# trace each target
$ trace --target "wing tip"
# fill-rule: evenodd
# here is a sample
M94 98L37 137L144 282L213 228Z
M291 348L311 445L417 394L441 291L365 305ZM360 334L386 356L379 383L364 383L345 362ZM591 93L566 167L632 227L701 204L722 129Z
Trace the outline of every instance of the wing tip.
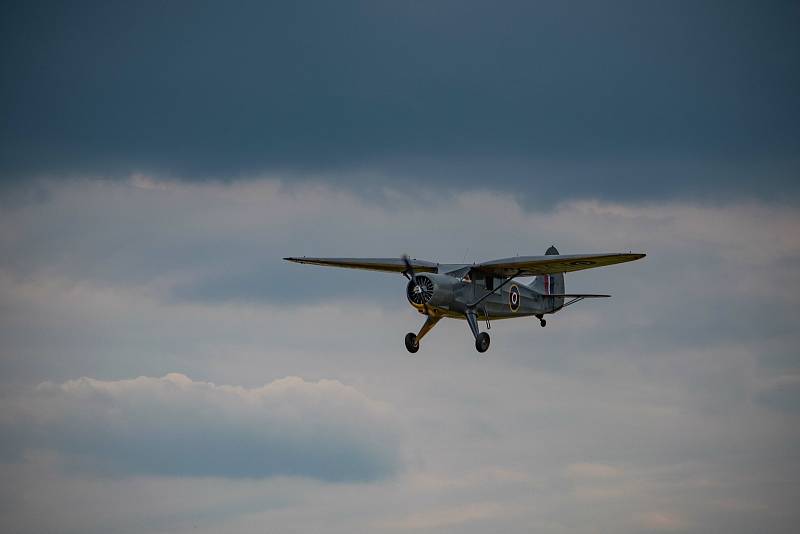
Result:
M647 254L645 253L634 253L631 251L627 252L629 253L625 253L619 254L623 256L627 256L631 259L626 260L629 261L635 261L643 258L647 256Z

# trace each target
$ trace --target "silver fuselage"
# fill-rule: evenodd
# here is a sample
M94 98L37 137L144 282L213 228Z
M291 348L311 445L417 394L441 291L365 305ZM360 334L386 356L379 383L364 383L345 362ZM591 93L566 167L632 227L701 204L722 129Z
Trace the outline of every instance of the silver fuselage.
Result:
M493 320L527 316L538 316L554 313L563 307L564 298L541 294L515 279L496 290L505 280L497 277L493 281L494 293L488 290L485 278L474 279L454 277L448 274L425 273L417 276L430 278L434 286L433 296L424 305L415 303L409 299L409 303L421 313L434 316L464 319L468 307L490 293L475 309L481 321L487 319Z

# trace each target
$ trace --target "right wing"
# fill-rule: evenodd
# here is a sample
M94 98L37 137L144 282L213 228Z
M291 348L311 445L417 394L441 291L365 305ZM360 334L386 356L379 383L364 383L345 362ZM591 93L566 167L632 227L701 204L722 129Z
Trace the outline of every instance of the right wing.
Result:
M403 273L407 268L402 258L325 258L303 257L288 257L282 259L297 263L357 269L390 272ZM438 264L422 260L410 259L409 261L415 272L438 272Z
M646 254L624 253L610 253L608 254L571 255L555 255L516 257L489 261L475 265L474 269L497 277L522 276L522 277L571 272L632 261L642 258Z

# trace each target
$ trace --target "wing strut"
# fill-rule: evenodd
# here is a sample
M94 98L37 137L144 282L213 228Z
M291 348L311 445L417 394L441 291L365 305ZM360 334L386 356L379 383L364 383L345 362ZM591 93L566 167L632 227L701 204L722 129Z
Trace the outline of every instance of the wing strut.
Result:
M501 284L491 291L473 303L467 305L467 309L473 309L487 298L501 289L508 283L520 275L522 271L517 271L517 273L505 279Z
M480 332L478 327L476 307L490 296L498 292L506 285L523 272L518 269L515 273L505 279L502 283L474 302L466 306L465 315L466 320L475 338L475 344L477 352L484 353L489 348L490 342L490 337L488 333L484 332ZM487 329L490 328L489 317L484 308L486 316L487 324Z
M586 297L576 297L568 301L561 306L562 309L568 306L576 303L584 299Z

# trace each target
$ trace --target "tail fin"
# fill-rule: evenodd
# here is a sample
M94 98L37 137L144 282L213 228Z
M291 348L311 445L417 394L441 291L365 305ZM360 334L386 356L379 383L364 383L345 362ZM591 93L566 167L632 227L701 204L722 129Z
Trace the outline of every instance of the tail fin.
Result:
M535 291L541 294L546 295L554 294L559 295L565 293L565 281L563 273L556 273L536 276L530 287ZM555 310L562 307L564 301L563 297L553 297ZM551 246L546 250L545 255L558 255L559 253L555 246Z

